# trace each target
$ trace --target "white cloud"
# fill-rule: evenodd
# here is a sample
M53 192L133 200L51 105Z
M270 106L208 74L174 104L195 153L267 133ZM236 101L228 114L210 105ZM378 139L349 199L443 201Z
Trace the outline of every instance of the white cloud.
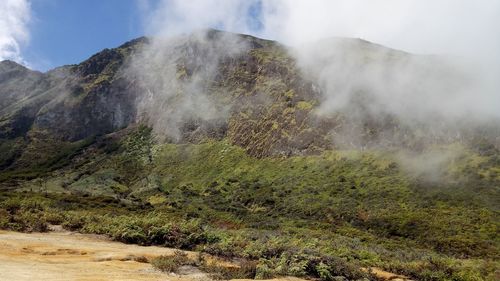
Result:
M253 0L164 0L154 4L147 0L138 0L139 6L145 13L145 25L148 33L169 35L173 33L186 32L201 28L214 27L230 31L251 33L255 35L276 40L293 45L335 36L346 37L357 37L407 51L419 53L425 53L461 55L496 54L500 46L500 1L492 0L267 0L263 1ZM262 20L262 30L254 30L249 23L253 20L248 12L251 7L260 9L260 20Z
M496 54L500 46L500 1L492 0L292 0L272 0L264 2L263 9L264 30L263 35L291 44L302 43L333 36L350 37L357 37L407 51L419 53L449 54L456 55L476 56L486 54L500 59Z
M225 0L193 0L189 1L177 0L167 0L161 1L155 4L146 0L142 0L137 2L139 9L143 12L145 20L144 25L147 33L156 35L169 36L192 31L211 27L233 32L250 33L248 12L251 7L257 3L257 1Z
M254 0L164 0L157 3L141 0L146 29L149 34L167 36L209 27L235 32L248 33L261 37L276 40L295 47L299 65L317 71L325 84L325 100L321 108L335 111L353 96L350 86L363 86L374 91L381 109L401 115L421 115L427 118L428 113L438 112L454 119L461 117L478 118L494 116L500 118L498 107L500 103L500 35L500 1L494 0L266 0L262 1ZM432 61L430 66L421 66L419 60L400 63L401 73L392 73L391 82L387 83L382 77L389 71L385 63L362 68L364 76L360 76L356 69L348 73L349 67L356 62L356 58L342 65L341 60L331 62L327 67L319 68L325 61L321 56L333 52L331 46L318 44L317 48L302 48L308 43L331 37L349 37L360 38L394 48L414 53L443 55L443 60ZM345 92L339 92L338 85L330 89L335 77L342 80L345 85ZM447 68L455 74L448 80L442 78L438 70ZM257 19L253 18L249 12L252 8L259 10ZM261 20L260 28L256 29L252 24L256 20ZM354 80L342 79L343 75L350 75ZM346 52L356 51L349 47Z
M296 46L331 37L350 37L361 38L393 48L421 54L439 54L461 64L454 65L457 71L466 71L471 79L476 81L475 86L467 91L455 91L451 97L449 93L430 90L420 98L428 97L427 101L434 101L426 107L436 107L440 110L452 106L454 111L464 112L469 111L476 115L490 114L500 116L498 109L500 105L500 83L498 79L500 73L500 1L491 0L282 0L264 1L262 16L264 29L262 35ZM408 78L419 84L418 74ZM329 51L324 49L318 52L325 53ZM394 101L395 96L391 95L389 99Z
M30 3L26 0L2 0L0 3L0 61L8 59L16 61L23 64L27 64L23 58L21 52L21 45L29 40L29 35L28 24L31 18L31 14Z

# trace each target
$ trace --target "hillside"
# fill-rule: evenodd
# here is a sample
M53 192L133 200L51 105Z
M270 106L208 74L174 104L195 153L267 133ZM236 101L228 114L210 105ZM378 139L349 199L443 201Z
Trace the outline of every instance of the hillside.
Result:
M500 127L495 120L477 120L472 117L452 118L438 111L423 112L418 108L400 108L399 103L381 104L381 97L407 89L409 95L420 95L427 86L422 77L437 77L446 84L460 76L433 57L412 55L358 39L340 38L318 42L306 56L276 42L244 35L208 30L166 39L140 38L96 54L80 64L65 66L43 73L32 71L11 61L0 62L0 227L20 231L45 231L49 223L85 233L105 234L119 241L144 245L159 245L200 251L225 258L255 262L255 271L246 277L264 278L290 275L328 280L376 278L363 268L377 267L419 280L493 280L498 279L500 182ZM373 69L383 70L385 83L371 83ZM455 83L449 88L434 87L434 82L428 82L437 90L459 90ZM421 87L414 87L409 77L413 74ZM399 83L401 76L409 81Z

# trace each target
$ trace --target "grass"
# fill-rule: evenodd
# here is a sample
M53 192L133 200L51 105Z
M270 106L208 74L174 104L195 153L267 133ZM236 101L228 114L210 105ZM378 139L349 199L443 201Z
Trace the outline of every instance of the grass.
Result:
M177 273L182 266L194 266L198 268L202 271L208 273L211 278L217 280L244 279L254 279L256 276L257 261L242 261L239 265L233 264L225 264L213 259L207 259L205 255L199 254L197 260L190 259L185 252L175 250L174 255L155 257L151 262L152 266L158 270L169 273Z
M478 154L462 147L441 148L457 151L458 157L453 158L439 181L431 181L405 172L393 154L377 151L327 151L318 155L281 158L251 158L244 150L225 141L208 141L197 144L155 144L148 128L140 127L119 139L105 138L68 150L64 167L44 170L47 193L28 192L37 181L18 180L18 192L0 192L0 228L22 231L46 231L48 224L62 224L64 228L85 233L105 234L117 241L146 245L158 245L196 251L229 259L239 259L247 263L242 267L230 269L205 264L205 270L221 278L232 276L259 278L288 275L333 280L337 275L352 279L374 277L360 269L375 266L419 280L495 280L500 266L496 258L499 254L498 222L499 182L495 172L499 165L496 154ZM166 268L173 268L180 261L166 258L156 261ZM92 152L76 153L84 147ZM2 176L12 172L2 172Z
M201 254L198 263L198 267L203 271L208 273L212 279L219 280L242 279L259 279L257 275L257 271L258 261L248 261L246 260L241 262L237 265L224 265L214 261L209 261L202 255Z
M152 266L157 269L164 272L177 272L177 271L181 266L190 265L194 265L195 263L188 258L186 253L185 253L181 251L175 251L174 255L170 256L161 256L154 258L151 262Z
M62 224L64 228L85 233L105 234L118 241L147 245L159 245L199 251L224 258L239 258L249 262L243 269L231 269L219 268L215 265L196 263L203 271L211 272L219 276L250 276L254 272L256 278L290 275L302 277L313 277L328 280L333 276L344 276L352 279L371 276L359 269L363 267L375 266L424 280L441 280L452 277L456 280L473 280L469 276L480 276L486 280L494 280L495 271L498 267L498 262L490 259L459 259L420 248L415 244L389 239L384 239L353 229L344 229L335 233L322 228L288 226L285 224L277 230L249 229L226 229L213 226L207 221L199 219L187 219L175 213L170 213L138 205L123 205L111 198L78 197L71 195L15 193L1 193L2 201L0 227L21 231L45 231L49 223L54 224ZM185 265L192 262L185 260L181 263L177 256L175 260L156 261L163 268ZM255 271L252 270L251 264L255 264Z

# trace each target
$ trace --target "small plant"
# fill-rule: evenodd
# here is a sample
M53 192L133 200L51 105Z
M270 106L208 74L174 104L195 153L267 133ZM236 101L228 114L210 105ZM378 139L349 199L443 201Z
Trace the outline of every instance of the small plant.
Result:
M174 255L168 256L161 256L154 258L151 262L154 268L164 272L177 272L177 271L181 266L188 265L194 265L194 262L192 261L188 258L186 253L178 250L174 252Z
M209 262L202 256L200 256L199 261L200 259L199 266L202 271L209 273L212 278L218 280L243 279L254 279L256 276L256 271L257 261L244 260L237 265L230 266L218 264L215 262Z
M275 276L275 272L269 265L270 262L268 260L262 259L261 259L257 265L256 268L256 272L255 279L270 279Z
M119 260L123 261L135 261L141 263L149 263L148 259L144 256L129 255L125 257Z

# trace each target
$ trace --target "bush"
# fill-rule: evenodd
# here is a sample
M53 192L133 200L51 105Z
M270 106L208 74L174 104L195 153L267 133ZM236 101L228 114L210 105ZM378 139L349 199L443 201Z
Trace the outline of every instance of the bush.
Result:
M139 225L131 224L125 226L117 231L113 236L116 240L131 244L138 244L142 245L147 243L147 237L143 230Z
M326 281L333 280L333 276L344 276L350 279L356 279L368 277L368 275L360 270L360 266L352 263L349 263L340 258L312 253L297 252L291 251L286 251L278 257L267 259L261 259L257 267L257 272L256 274L258 279L266 279L275 276L281 276L314 277Z
M47 232L48 230L48 224L45 220L41 214L34 214L26 212L24 212L16 219L22 226L22 231L31 232Z
M209 262L202 256L200 256L199 266L202 271L209 273L212 278L218 280L243 279L254 279L256 276L256 269L257 263L256 261L246 260L241 261L238 265L230 266L217 264L216 262Z
M275 273L273 269L270 267L269 262L268 260L262 259L260 259L258 265L257 263L256 270L255 279L270 279L274 277L275 277Z
M21 199L17 197L13 197L6 200L0 204L0 214L2 218L0 220L0 228L2 228L16 231L31 232L44 232L48 231L48 225L44 213L44 208L41 203L34 199L29 198L27 199Z
M57 212L46 212L44 216L45 220L49 223L51 224L58 225L64 222L65 220L65 218L61 213Z
M166 272L175 272L177 271L179 267L186 265L194 265L194 262L190 260L187 256L187 254L181 251L175 251L174 255L170 256L160 256L153 259L152 259L151 263L153 267L161 271Z
M71 231L75 231L80 230L85 226L86 222L84 217L77 215L71 215L67 216L65 221L61 223L63 228Z
M316 266L316 268L315 269L319 276L321 280L323 280L328 281L333 280L333 275L331 274L329 266L321 262Z

